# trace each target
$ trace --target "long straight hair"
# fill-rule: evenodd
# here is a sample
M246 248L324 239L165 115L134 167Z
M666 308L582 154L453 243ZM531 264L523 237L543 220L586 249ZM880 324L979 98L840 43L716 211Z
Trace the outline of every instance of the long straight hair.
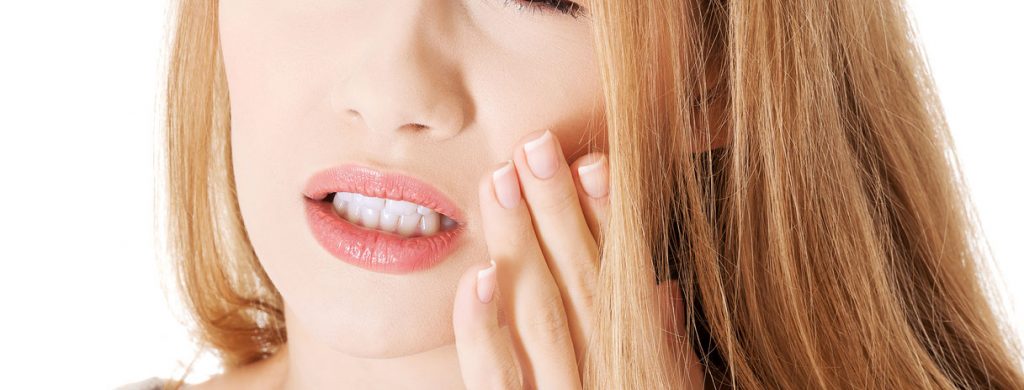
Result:
M611 166L612 205L602 247L597 330L584 371L587 388L667 388L683 383L683 345L690 345L704 366L707 386L753 388L1024 388L1017 345L985 296L982 257L948 130L900 1L799 0L773 1L711 0L615 0L590 3L605 96ZM167 248L199 343L217 352L227 370L271 356L286 340L281 297L263 272L242 225L231 166L229 100L220 49L216 0L178 0L169 64L166 120ZM649 286L652 276L678 282L685 308L679 328L665 330L652 314L659 303ZM727 146L701 153L721 139Z
M1002 325L986 297L983 258L948 129L901 2L884 0L837 1L823 0L750 1L708 0L672 1L594 1L596 37L606 96L613 195L600 275L598 331L609 339L598 342L587 371L588 383L611 388L661 388L680 379L679 352L651 342L666 333L650 315L656 304L644 283L654 273L675 275L685 300L682 327L670 332L691 345L706 368L706 385L748 388L1024 388L1019 348L1010 330ZM729 146L697 154L724 136Z

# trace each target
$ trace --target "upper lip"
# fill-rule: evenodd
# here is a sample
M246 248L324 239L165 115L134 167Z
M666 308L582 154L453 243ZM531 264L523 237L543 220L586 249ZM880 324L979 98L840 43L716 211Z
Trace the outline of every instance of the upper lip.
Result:
M351 192L375 197L406 201L419 204L432 209L460 223L463 219L461 210L443 193L427 183L407 175L396 173L386 172L355 164L346 164L318 171L308 179L304 191L304 196L313 200L324 200L330 193L341 192Z

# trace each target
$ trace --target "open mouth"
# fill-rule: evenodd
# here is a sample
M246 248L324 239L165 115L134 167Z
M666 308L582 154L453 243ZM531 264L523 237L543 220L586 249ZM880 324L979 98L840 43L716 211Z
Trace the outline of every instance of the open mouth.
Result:
M448 216L426 206L406 201L368 196L362 194L350 192L334 192L327 195L324 201L332 203L335 213L351 223L361 227L398 235L406 238L422 236L428 236L457 228L458 223Z
M431 185L411 176L395 172L384 172L361 165L347 164L318 172L309 179L303 192L307 221L312 235L325 250L335 257L347 263L376 272L401 274L427 269L444 260L461 242L460 238L466 227L460 222L462 213L453 201Z

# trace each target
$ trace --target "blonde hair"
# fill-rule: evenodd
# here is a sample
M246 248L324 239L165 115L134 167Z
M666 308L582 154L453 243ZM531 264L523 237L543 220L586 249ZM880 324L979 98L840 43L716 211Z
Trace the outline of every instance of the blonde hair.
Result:
M980 251L946 123L899 1L807 1L625 0L590 3L606 101L612 200L602 251L596 335L584 370L587 388L664 388L681 382L680 350L663 342L665 332L651 314L657 302L649 285L650 277L676 278L685 300L682 327L671 332L700 355L709 385L748 388L1023 388L1019 350L1009 330L1002 327L983 290ZM241 222L231 167L228 93L221 59L216 0L180 0L167 87L168 248L176 262L180 287L202 343L217 351L228 369L264 359L286 341L281 298L261 268ZM728 139L728 146L699 154L719 139Z

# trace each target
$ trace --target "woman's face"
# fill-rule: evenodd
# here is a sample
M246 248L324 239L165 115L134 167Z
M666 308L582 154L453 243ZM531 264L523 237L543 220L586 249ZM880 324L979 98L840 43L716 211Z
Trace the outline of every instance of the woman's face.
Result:
M362 357L392 357L416 353L453 343L451 308L457 280L467 265L489 261L479 219L477 182L501 162L510 158L513 146L526 136L548 128L557 135L571 161L593 148L605 150L604 108L589 19L565 14L552 7L520 0L220 0L220 33L231 101L231 143L237 194L244 222L258 258L285 301L290 329L300 329L335 350ZM306 221L304 188L315 172L343 164L356 164L387 172L400 173L426 182L444 194L464 213L459 223L464 229L453 249L436 265L419 271L401 274L374 272L339 260L319 244Z

